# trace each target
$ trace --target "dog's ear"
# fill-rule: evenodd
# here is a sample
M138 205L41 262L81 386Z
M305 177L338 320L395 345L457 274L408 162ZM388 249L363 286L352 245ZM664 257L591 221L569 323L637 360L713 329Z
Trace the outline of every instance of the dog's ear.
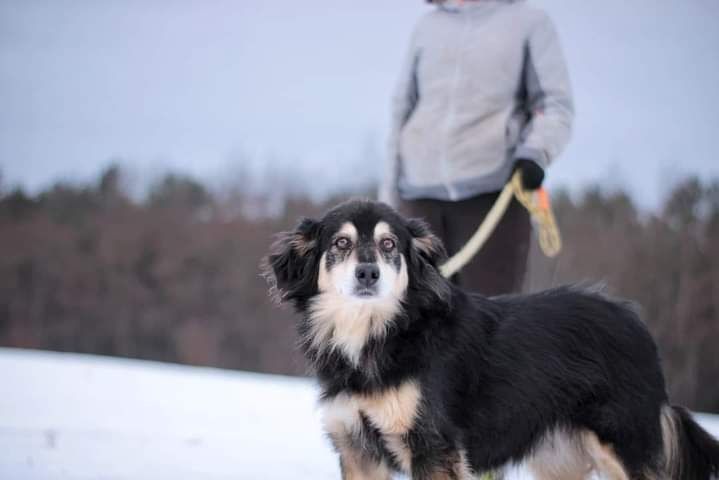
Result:
M424 221L417 219L409 219L406 224L412 238L409 252L410 286L415 292L414 300L422 304L436 308L448 306L451 298L451 292L450 283L440 273L439 266L446 260L446 252L442 241L432 233L428 226Z
M279 303L289 299L295 299L303 295L309 295L316 284L316 280L319 244L320 222L304 217L294 231L284 232L278 235L276 241L272 244L269 255L262 260L261 267L262 272L270 287L270 295Z
M414 218L407 220L407 226L412 238L412 247L421 257L434 266L437 267L446 260L447 254L444 246L441 240L435 235L431 231L427 223L420 219Z

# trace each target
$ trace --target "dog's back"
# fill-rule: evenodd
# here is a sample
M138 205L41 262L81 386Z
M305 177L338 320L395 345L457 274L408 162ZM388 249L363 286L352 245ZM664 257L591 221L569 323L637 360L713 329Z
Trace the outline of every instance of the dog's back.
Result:
M480 378L473 390L461 389L463 401L454 413L457 423L465 420L469 461L478 467L497 466L510 457L515 461L526 461L540 479L584 478L588 464L613 478L653 479L658 478L707 479L719 469L719 444L700 427L684 409L669 406L656 345L632 304L611 299L599 292L572 287L563 287L531 295L506 296L487 299L478 296L467 302L457 302L460 308L454 313L466 322L490 322L490 335L483 339L484 349L455 352L471 364L474 376Z
M590 443L610 445L628 472L635 476L649 466L659 466L662 449L660 413L667 400L656 348L647 330L634 311L625 304L609 300L602 295L573 288L561 288L534 295L499 297L492 300L500 306L501 318L488 342L488 349L480 357L484 379L475 393L482 412L469 432L479 456L483 458L494 457L503 450L517 452L523 457L547 443L556 443L561 436L569 444L582 443L582 451L592 450ZM487 442L486 432L494 432L497 441ZM473 312L459 312L470 322Z

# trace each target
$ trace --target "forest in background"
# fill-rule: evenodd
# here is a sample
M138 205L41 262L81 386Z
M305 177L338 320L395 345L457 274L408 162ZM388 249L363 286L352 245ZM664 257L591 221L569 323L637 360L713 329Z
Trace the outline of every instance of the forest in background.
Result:
M295 347L293 313L272 305L257 266L275 233L293 227L300 216L316 216L348 196L363 194L360 190L316 202L297 192L287 195L244 194L241 188L219 193L188 176L169 173L155 182L141 199L131 197L124 186L122 169L110 167L91 185L60 183L32 196L19 189L0 189L0 345L110 355L283 374L304 374L304 364ZM556 260L545 259L534 245L525 291L535 291L560 284L581 282L604 283L609 293L636 301L659 345L672 400L698 410L719 412L719 240L719 181L708 182L690 178L676 185L656 211L640 212L629 194L619 189L607 192L596 186L574 197L561 190L553 194L553 203L564 240L564 250Z

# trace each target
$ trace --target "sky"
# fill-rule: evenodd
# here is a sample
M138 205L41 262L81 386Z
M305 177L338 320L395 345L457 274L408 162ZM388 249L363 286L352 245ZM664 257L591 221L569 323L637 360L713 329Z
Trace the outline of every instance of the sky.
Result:
M21 185L35 192L57 180L90 181L113 160L128 165L140 185L167 169L184 171L210 181L234 181L247 169L257 180L282 171L314 191L326 191L376 179L383 159L389 118L389 101L415 20L432 8L419 0L314 0L306 3L295 0L0 0L0 169L3 185ZM719 54L719 3L714 0L529 0L548 11L557 25L568 62L577 104L577 116L573 141L548 172L549 187L568 186L576 191L589 184L629 188L642 206L655 206L678 180L693 173L706 178L719 177L716 140L719 135Z

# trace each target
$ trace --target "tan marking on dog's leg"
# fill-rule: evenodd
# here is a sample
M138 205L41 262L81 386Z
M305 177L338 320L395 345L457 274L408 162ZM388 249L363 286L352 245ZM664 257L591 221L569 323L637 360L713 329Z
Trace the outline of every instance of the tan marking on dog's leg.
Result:
M324 429L328 434L342 436L348 435L359 430L361 426L361 419L357 403L352 397L346 394L341 394L329 400L322 401L321 405L322 415L322 421Z
M554 430L546 435L536 449L532 456L527 462L527 466L537 480L582 480L586 478L592 469L592 464L582 445L582 436L561 430Z
M355 397L360 408L374 426L380 431L386 447L392 454L403 471L407 473L411 472L411 453L404 437L411 429L418 414L421 401L421 390L415 381L409 381L397 387L388 389L380 393Z
M566 464L559 466L555 464L550 466L540 463L530 462L527 466L536 480L582 480L586 479L591 471L591 468L585 465L577 466L570 466Z
M358 452L351 448L343 448L337 447L340 451L340 465L343 480L391 480L391 471L387 465L383 463L377 463L363 456Z
M419 477L423 480L472 480L475 478L468 463L465 452L462 451L457 453L450 463L447 465L435 467L433 470Z
M403 435L395 434L383 435L383 439L386 447L392 454L395 460L399 465L403 472L409 474L411 471L411 453Z
M457 474L457 478L461 480L472 480L474 477L473 473L466 455L466 452L462 450L459 453L459 462L455 465L455 469Z
M602 444L594 432L585 432L583 436L583 441L584 447L592 461L596 470L602 475L611 480L629 480L629 477L620 460L610 445Z
M391 469L383 462L379 462L366 456L358 449L353 440L347 432L343 433L334 432L329 435L340 456L340 466L343 480L390 480L391 476Z
M354 398L347 395L339 395L323 405L323 419L324 429L329 435L340 456L340 464L343 480L389 480L391 476L391 471L385 463L380 463L362 454L356 442L361 441L361 420L357 403Z

